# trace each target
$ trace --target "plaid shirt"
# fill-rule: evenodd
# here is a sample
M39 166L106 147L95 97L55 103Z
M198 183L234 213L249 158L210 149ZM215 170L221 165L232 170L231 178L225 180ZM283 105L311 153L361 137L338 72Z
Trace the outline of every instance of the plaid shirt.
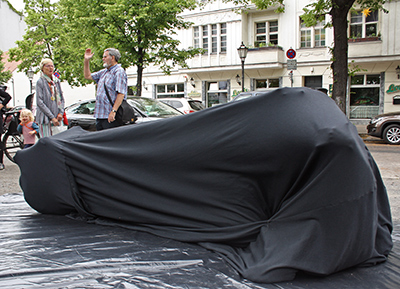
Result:
M127 75L125 71L120 64L116 64L110 68L106 68L99 71L91 74L92 78L97 84L97 90L95 110L94 117L97 119L107 119L109 114L112 110L112 106L109 101L104 88L104 84L106 85L110 96L113 102L115 102L118 93L124 94L126 99L127 91Z

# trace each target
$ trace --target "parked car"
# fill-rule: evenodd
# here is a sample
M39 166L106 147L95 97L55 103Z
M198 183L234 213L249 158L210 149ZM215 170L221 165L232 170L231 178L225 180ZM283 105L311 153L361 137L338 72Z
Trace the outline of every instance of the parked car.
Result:
M383 139L386 142L390 144L400 144L400 112L394 112L378 115L371 119L369 125L368 123L367 130L369 135Z
M183 115L183 113L168 105L160 101L152 99L140 97L128 97L127 102L134 108L137 119L136 124L152 121ZM65 108L66 115L69 123L68 128L75 126L79 126L86 130L95 131L96 127L94 115L95 103L95 99L91 99L89 100L81 101Z
M157 99L175 108L185 114L187 114L195 112L201 110L205 108L201 101L185 98L161 98Z

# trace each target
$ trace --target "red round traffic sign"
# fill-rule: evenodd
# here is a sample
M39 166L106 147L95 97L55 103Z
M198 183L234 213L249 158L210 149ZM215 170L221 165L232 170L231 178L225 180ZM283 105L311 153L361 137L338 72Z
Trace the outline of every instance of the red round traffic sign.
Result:
M295 58L296 54L296 51L295 50L291 48L292 49L288 49L286 53L287 57L290 59L291 59Z

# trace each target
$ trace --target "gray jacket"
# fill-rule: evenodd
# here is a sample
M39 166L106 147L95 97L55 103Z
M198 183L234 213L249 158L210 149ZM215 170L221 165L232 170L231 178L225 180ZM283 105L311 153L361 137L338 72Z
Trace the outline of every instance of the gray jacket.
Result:
M51 101L51 91L49 86L47 80L41 77L37 82L36 87L36 101L37 105L36 114L36 122L39 124L47 124L60 113L63 114L64 110L64 99L60 84L58 81L56 84L57 89L60 91L61 99L61 105L62 109L59 108L56 101Z

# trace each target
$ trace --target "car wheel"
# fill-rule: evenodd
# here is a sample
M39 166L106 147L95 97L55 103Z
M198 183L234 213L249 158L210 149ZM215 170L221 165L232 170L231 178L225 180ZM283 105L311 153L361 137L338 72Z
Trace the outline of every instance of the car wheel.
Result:
M386 142L390 144L400 144L400 125L390 125L384 130L383 135L383 137Z

